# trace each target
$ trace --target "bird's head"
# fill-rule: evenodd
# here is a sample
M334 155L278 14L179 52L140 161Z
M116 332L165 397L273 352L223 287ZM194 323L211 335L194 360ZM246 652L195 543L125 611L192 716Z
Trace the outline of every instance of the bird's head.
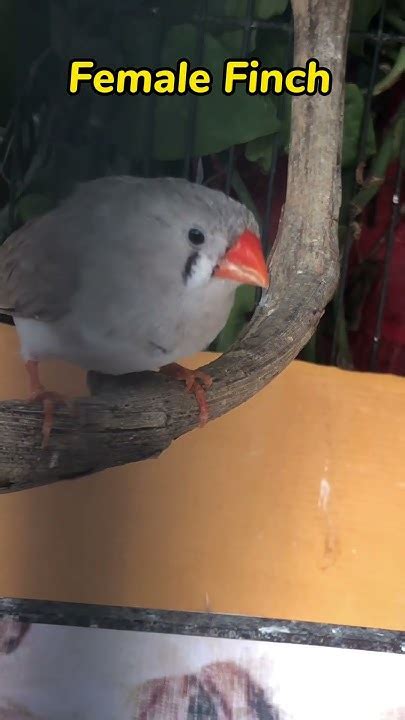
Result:
M246 284L267 288L269 284L269 274L259 237L259 228L253 215L245 206L222 193L184 180L166 178L161 180L160 196L162 205L160 213L155 196L155 211L170 224L163 234L175 249L180 262L182 281L187 288L192 289L219 282L230 284L230 289L242 284Z
M210 224L206 223L205 230L193 226L188 233L188 238L191 246L183 272L184 282L191 287L197 287L212 281L223 280L237 285L244 284L267 288L269 284L269 275L258 234L248 226L236 232L224 230L223 234L219 235L218 231L210 233Z

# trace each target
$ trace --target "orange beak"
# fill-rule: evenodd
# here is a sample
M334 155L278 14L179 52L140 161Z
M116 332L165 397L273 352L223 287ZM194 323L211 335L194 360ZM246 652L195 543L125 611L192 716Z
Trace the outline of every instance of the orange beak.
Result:
M266 263L263 253L260 240L253 232L246 230L237 240L235 244L230 248L219 263L213 274L216 277L231 280L243 284L252 285L267 288L270 282L268 269Z

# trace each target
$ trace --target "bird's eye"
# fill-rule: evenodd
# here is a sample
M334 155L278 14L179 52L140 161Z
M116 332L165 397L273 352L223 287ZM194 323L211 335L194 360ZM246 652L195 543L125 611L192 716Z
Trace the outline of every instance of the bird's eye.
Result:
M204 235L200 230L196 228L193 228L189 230L188 237L190 241L194 246L198 246L202 245L205 241L205 237Z

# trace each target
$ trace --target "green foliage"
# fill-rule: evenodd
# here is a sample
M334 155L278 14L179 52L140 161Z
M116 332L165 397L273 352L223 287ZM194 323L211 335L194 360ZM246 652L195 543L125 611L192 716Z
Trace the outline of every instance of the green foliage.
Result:
M165 66L174 68L180 58L188 58L192 66L202 65L211 71L214 80L211 92L204 96L156 96L152 99L144 96L101 97L95 96L91 97L92 113L101 125L108 123L108 114L114 112L114 140L118 152L124 152L138 159L145 153L145 140L151 120L150 109L153 101L154 132L153 151L155 159L163 162L179 160L185 156L189 131L190 112L194 103L196 108L196 119L193 151L194 155L207 155L219 152L235 144L241 144L266 134L276 132L279 128L274 103L270 97L249 97L243 87L238 87L232 96L225 96L222 92L222 80L224 64L229 57L229 51L219 37L206 32L203 58L198 55L198 29L189 23L172 25L165 34L158 62L153 51L157 44L156 23L145 21L127 24L122 30L120 50L108 46L108 37L99 35L85 36L81 30L71 25L70 35L75 45L66 42L66 33L62 31L67 20L59 15L54 18L59 29L53 36L54 47L62 59L73 56L84 57L83 47L87 47L87 56L104 57L106 65L146 66L150 67Z
M375 196L379 190L383 182L389 167L394 160L400 156L402 139L405 131L405 102L400 108L390 128L386 133L376 154L373 158L369 168L368 179L358 191L354 197L349 198L353 210L357 216Z
M254 8L254 18L261 20L268 20L273 17L284 13L289 4L289 0L256 0ZM241 18L245 17L248 7L247 0L224 0L223 6L218 14L218 2L213 0L211 3L213 13L226 17ZM245 34L243 29L237 30L222 32L219 35L223 44L235 57L239 56L244 45L245 39ZM255 30L251 30L248 40L248 52L251 53L256 49L257 56L257 40L258 32Z
M374 96L378 95L383 92L387 90L395 84L405 72L405 46L402 46L392 67L385 77L380 80L374 87Z
M243 329L250 316L255 304L255 288L251 286L243 286L238 288L236 293L235 302L225 327L216 340L213 346L216 352L225 352L237 338Z
M244 31L239 29L218 33L216 35L226 50L229 57L240 57L245 42L244 35ZM251 31L248 40L248 52L250 52L254 49L256 42L256 31Z
M208 33L205 42L203 65L210 70L214 78L213 88L210 94L196 99L197 113L194 151L195 155L206 155L219 152L235 144L241 144L266 134L275 132L279 126L276 116L274 105L270 97L249 97L243 87L238 87L232 96L225 96L222 92L222 79L224 63L229 56L222 43ZM156 156L162 160L173 160L184 156L188 117L190 109L190 97L161 97L156 99L157 118L155 137ZM197 63L196 52L197 37L195 29L190 24L172 28L169 32L163 52L163 63L172 67L180 56L190 58L192 65Z
M256 0L254 12L255 18L262 19L268 19L276 15L280 15L286 10L289 0ZM215 12L223 16L234 17L245 17L247 10L247 0L224 0L220 13L218 13L218 4L217 0L211 0L211 11Z
M27 42L29 63L51 44L54 67L65 77L67 62L73 57L95 57L100 65L115 67L142 66L147 67L174 66L179 58L188 57L192 66L205 65L214 77L212 93L201 97L98 96L84 88L76 98L55 93L49 82L50 116L57 118L46 142L52 156L30 181L17 205L16 218L20 223L47 210L57 196L78 179L83 180L95 173L139 172L151 148L154 171L163 174L181 174L191 135L190 116L195 112L194 140L191 150L193 156L220 155L221 163L227 150L234 145L243 146L245 157L262 172L268 173L276 151L288 152L291 118L291 96L251 97L239 86L233 96L224 97L221 91L224 62L231 57L239 57L244 46L248 56L259 58L264 66L286 69L291 65L287 33L274 28L252 29L247 40L243 28L224 27L218 22L206 23L203 56L199 52L200 27L193 24L193 18L200 13L202 0L130 0L131 11L143 4L160 9L153 17L143 14L135 19L129 14L115 12L111 0L36 0L33 13L37 15L37 24ZM342 157L343 189L340 235L344 238L349 219L365 100L365 91L370 75L374 45L352 35L349 44L349 57L355 60L355 69L346 88ZM15 0L0 0L0 126L5 126L10 118L14 97L16 61ZM372 118L367 131L365 154L372 172L382 181L389 163L399 152L399 132L404 120L402 115L384 138L377 143ZM254 306L255 292L252 287L239 288L232 313L216 344L217 350L226 350L242 329ZM390 44L384 51L385 70L380 67L373 95L378 96L397 82L405 70L405 50ZM352 31L365 32L374 29L383 0L353 0ZM207 12L218 17L241 18L246 15L248 0L209 0ZM386 0L386 30L405 34L405 0ZM255 0L254 17L260 21L280 17L289 9L289 0ZM236 195L255 212L255 202L236 170L231 181ZM363 208L376 191L376 185L357 188L356 203ZM338 317L341 354L347 351L344 318ZM315 340L308 350L308 357L313 357L317 346Z
M268 19L276 15L280 15L284 13L289 3L289 0L256 0L255 11L255 16L262 19Z
M368 30L371 21L381 8L382 0L353 0L352 18L351 25L351 31L357 31L364 32Z
M370 23L376 15L380 9L382 4L382 0L353 0L351 30L357 32L365 32L368 30ZM354 54L359 55L363 55L365 46L363 38L357 38L352 36L349 41L349 50Z
M364 98L363 94L358 86L351 83L346 84L344 126L342 156L342 169L356 165L362 120L364 108ZM365 150L367 158L374 154L376 149L375 135L371 117L370 119Z
M273 29L258 32L257 44L253 55L259 59L264 67L277 67L286 71L289 65L287 35ZM249 161L257 163L261 170L265 173L270 170L274 152L275 134L269 134L265 136L256 138L247 144L245 150L245 156ZM287 149L289 141L291 116L291 95L273 96L273 102L280 122L279 135L279 142L281 147Z
M264 173L268 173L271 167L273 155L273 145L274 139L272 135L269 135L257 138L247 143L245 150L245 155L248 160L252 162L256 162L260 168Z

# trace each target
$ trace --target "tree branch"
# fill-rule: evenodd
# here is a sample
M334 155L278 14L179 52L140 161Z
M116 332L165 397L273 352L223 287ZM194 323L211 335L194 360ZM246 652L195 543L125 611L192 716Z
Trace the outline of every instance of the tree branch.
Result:
M304 66L308 58L316 58L333 72L333 89L329 96L298 97L293 99L292 128L287 195L284 213L271 263L272 283L270 292L264 296L242 339L227 353L207 367L215 380L208 397L212 419L222 415L250 398L282 371L297 355L310 338L336 288L338 277L338 252L337 229L341 196L340 181L340 162L345 64L350 6L350 0L292 0L295 26L295 66ZM176 438L196 427L198 419L195 400L185 392L182 384L154 373L145 373L115 378L91 374L88 380L93 397L76 399L77 414L74 419L64 412L58 413L49 448L45 452L40 449L41 409L16 401L0 403L0 492L15 491L95 472L106 468L157 456Z

